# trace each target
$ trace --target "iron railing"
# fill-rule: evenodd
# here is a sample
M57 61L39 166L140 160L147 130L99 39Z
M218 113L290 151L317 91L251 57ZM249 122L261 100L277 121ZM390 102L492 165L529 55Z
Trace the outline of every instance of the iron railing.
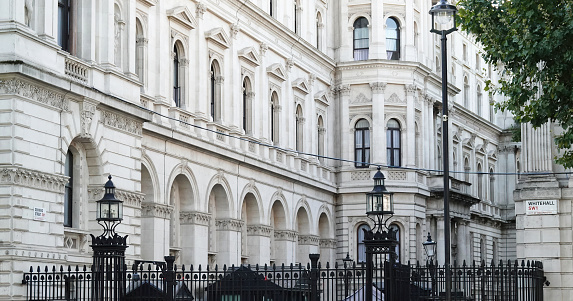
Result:
M249 300L298 301L365 300L365 267L361 265L331 264L321 265L314 261L314 265L246 266L177 266L169 262L138 262L132 266L118 269L126 277L118 277L116 272L103 277L113 277L126 288L121 300L225 300L240 301ZM541 261L513 262L496 264L451 265L452 281L452 300L495 301L542 301L545 278ZM445 267L437 265L403 264L386 262L374 268L373 300L381 300L387 289L391 289L398 300L445 300ZM97 275L87 266L69 267L37 267L24 274L23 282L27 290L27 300L95 300L93 279L103 275Z

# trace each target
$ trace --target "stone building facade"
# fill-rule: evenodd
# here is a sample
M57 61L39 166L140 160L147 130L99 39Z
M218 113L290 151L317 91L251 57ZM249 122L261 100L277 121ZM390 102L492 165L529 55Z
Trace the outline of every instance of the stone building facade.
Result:
M161 260L165 254L176 255L178 263L307 263L309 253L321 253L321 262L341 260L348 254L355 260L362 260L361 228L373 226L365 214L365 193L372 189L375 165L383 165L387 188L395 194L395 213L390 226L399 228L399 261L425 261L421 245L429 231L438 243L438 260L443 263L442 157L445 152L451 157L452 258L459 262L477 260L495 261L530 255L515 246L523 230L512 196L518 177L487 175L518 170L522 144L511 142L511 116L493 112L490 95L483 90L486 80L497 80L496 67L485 65L472 38L458 32L449 36L450 150L441 150L441 91L440 40L430 32L430 1L308 0L285 1L179 0L127 0L105 1L53 0L6 0L0 8L1 189L0 261L1 299L19 299L24 292L17 284L31 264L90 263L89 234L102 231L95 219L95 201L102 197L104 180L110 173L124 204L124 219L117 231L128 236L127 259Z

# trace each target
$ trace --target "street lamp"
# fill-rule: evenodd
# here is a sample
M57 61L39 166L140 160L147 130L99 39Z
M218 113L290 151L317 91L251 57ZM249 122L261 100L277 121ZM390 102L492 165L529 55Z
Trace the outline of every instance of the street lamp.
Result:
M364 244L366 248L366 301L372 301L373 293L373 271L374 267L373 260L373 255L384 254L388 254L390 258L390 267L389 274L384 276L388 277L389 282L392 283L393 272L391 271L396 255L395 250L397 245L396 230L387 228L386 224L387 220L394 214L393 193L389 192L384 185L385 178L379 167L374 177L374 189L366 195L366 215L374 221L374 227L370 230L364 230ZM389 285L385 287L385 294L386 300L392 300L393 291L393 285ZM384 222L384 215L390 216Z
M432 261L433 257L435 256L436 250L436 242L433 241L429 232L428 233L427 241L423 242L422 244L426 254L428 261L427 259L428 262Z
M115 231L115 227L122 221L123 217L123 202L115 198L115 186L111 180L112 178L110 174L107 181L104 186L104 194L103 198L97 201L96 219L100 225L104 228L104 232L101 236L110 236L112 237L116 235Z
M429 13L432 15L432 28L431 32L437 34L441 35L442 69L442 128L443 146L442 150L443 156L443 181L444 189L443 193L444 205L444 239L445 265L446 301L451 301L451 286L450 263L450 248L451 244L450 231L449 196L449 155L448 151L449 147L448 122L447 75L447 35L457 30L456 25L456 18L457 10L456 6L450 4L445 0L441 0L439 3L432 7ZM441 29L435 28L435 20L440 24ZM447 27L453 20L453 27L447 29Z
M118 301L122 299L125 293L125 251L127 247L126 241L128 236L121 236L116 233L115 229L123 219L123 202L115 198L115 187L109 174L108 179L104 186L104 194L103 198L97 201L96 220L103 228L103 233L97 237L90 233L92 242L91 246L93 250L93 259L92 272L93 276L92 295L92 299L98 301Z
M427 266L429 269L429 271L431 279L431 290L434 295L436 295L436 284L435 277L436 267L434 262L433 261L433 257L435 256L436 250L436 242L433 241L429 232L428 233L427 241L423 242L422 244L424 248L427 258Z
M352 273L347 270L348 269L353 266L352 265L353 260L350 257L348 251L347 254L345 258L341 260L343 261L343 267L345 271L345 298L348 297L349 281L350 273Z

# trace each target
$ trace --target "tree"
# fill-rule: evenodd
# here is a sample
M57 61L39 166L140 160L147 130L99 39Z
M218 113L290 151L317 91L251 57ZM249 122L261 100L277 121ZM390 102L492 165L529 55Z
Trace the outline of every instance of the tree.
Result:
M573 2L569 0L462 0L458 2L459 12L462 29L472 34L484 48L483 58L502 71L502 79L497 83L487 82L486 88L493 93L500 93L507 97L504 101L496 104L497 109L508 110L514 114L516 122L523 123L530 122L535 128L549 121L554 122L562 127L563 133L555 136L555 142L561 154L555 160L567 168L573 167L573 85Z

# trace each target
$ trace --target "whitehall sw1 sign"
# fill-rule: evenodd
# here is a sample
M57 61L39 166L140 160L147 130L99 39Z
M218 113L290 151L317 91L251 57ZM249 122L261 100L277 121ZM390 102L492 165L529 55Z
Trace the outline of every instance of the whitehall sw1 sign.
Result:
M558 209L557 200L532 200L530 201L526 201L526 213L527 215L550 214L556 214L558 213Z

